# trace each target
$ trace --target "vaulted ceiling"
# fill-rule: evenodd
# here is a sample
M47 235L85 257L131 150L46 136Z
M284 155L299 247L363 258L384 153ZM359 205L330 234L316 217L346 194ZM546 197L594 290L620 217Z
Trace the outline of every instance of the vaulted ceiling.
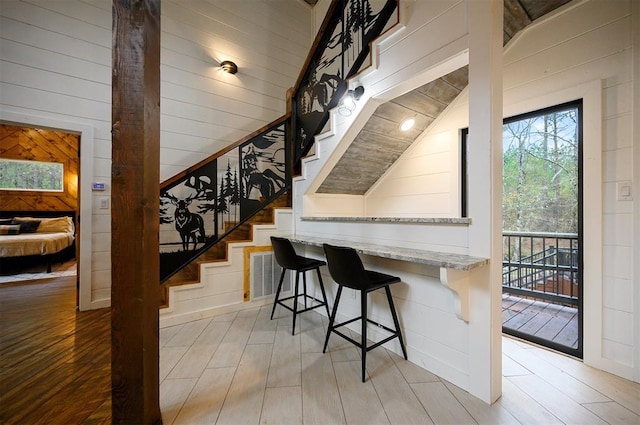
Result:
M457 96L468 85L468 68L466 66L426 84L379 106L343 155L319 187L317 193L364 195L373 185L417 138ZM535 20L570 1L571 0L504 0L504 40L505 44L519 31ZM416 125L409 132L400 132L399 127L401 121L410 116L415 116ZM316 3L312 0L304 0L311 4Z

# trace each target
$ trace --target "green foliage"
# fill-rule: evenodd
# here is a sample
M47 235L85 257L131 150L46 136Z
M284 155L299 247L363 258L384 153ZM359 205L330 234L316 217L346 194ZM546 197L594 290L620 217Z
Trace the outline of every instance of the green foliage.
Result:
M577 109L571 109L508 123L503 127L503 229L507 231L550 232L573 233L577 232L578 222L578 141Z
M50 163L35 161L28 161L0 159L0 189L30 190L49 191L63 191L63 164L59 163Z

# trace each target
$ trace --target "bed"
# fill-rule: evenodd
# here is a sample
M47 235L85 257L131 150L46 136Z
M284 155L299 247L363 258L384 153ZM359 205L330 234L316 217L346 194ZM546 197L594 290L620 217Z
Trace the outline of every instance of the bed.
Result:
M75 212L71 211L57 212L27 212L1 211L0 216L0 270L7 267L9 260L13 263L19 260L31 265L37 262L46 262L46 268L47 274L51 272L52 261L58 260L62 261L75 257Z

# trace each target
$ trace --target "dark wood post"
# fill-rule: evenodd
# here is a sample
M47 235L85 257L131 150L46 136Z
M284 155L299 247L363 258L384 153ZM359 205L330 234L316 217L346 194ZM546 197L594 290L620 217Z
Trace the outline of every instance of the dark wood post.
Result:
M158 238L159 226L159 155L160 103L160 0L113 0L112 153L112 243L111 247L112 271L111 309L112 339L112 422L116 424L158 424L162 422L159 404L159 312L160 300Z

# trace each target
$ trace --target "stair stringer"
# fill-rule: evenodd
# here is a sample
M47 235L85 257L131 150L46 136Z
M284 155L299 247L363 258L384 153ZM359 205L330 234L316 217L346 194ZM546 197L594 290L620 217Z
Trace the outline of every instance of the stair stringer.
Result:
M349 79L350 89L360 85L366 88L363 97L357 102L356 109L350 117L343 117L337 112L337 108L332 109L324 132L315 137L315 153L301 160L301 175L293 180L292 198L295 215L294 229L308 231L307 226L300 222L300 216L367 216L365 195L353 195L317 193L317 190L379 105L468 64L468 42L466 29L462 28L450 37L443 39L436 36L441 33L441 26L458 20L467 13L463 3L452 0L433 4L400 0L399 5L399 22L372 42L370 57L371 64ZM409 46L411 54L405 53Z
M314 147L309 155L301 159L301 175L293 179L293 203L296 223L304 210L308 212L304 215L313 215L313 203L323 203L324 195L315 193L326 176L344 153L379 105L388 99L381 100L372 98L372 91L367 89L367 84L371 79L375 80L375 75L380 65L380 52L392 46L407 28L407 22L413 2L405 0L400 0L398 6L398 22L371 42L368 65L363 66L359 72L348 79L348 86L352 89L362 84L366 85L364 95L357 104L351 116L345 117L338 113L338 107L333 108L330 112L329 119L322 132L315 136ZM364 208L364 197L355 195L331 195L329 199L339 198L351 214L345 215L365 215L357 211L361 214L353 214L354 203L359 208ZM381 95L378 88L376 95Z
M270 245L270 236L291 233L293 220L293 211L289 208L275 208L274 213L274 224L252 224L252 240L227 243L227 260L209 262L200 264L200 282L169 287L169 306L160 310L160 328L166 327L223 314L262 306L273 302L272 297L267 297L254 301L245 302L243 298L244 292L244 251L246 247Z

